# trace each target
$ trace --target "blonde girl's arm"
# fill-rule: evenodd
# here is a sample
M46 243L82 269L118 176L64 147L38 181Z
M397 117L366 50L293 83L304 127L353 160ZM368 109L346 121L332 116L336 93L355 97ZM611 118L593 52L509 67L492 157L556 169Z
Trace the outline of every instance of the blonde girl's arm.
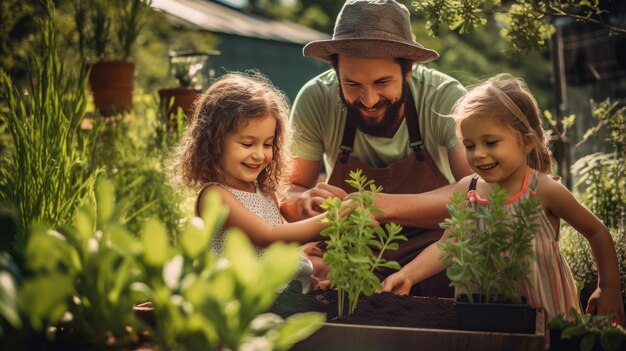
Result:
M384 291L396 294L405 295L409 293L412 286L440 272L446 268L441 262L439 258L442 252L437 245L437 244L446 240L448 231L446 230L440 240L430 245L425 249L416 257L399 271L392 274L385 279L382 284Z
M609 231L595 215L575 199L573 195L561 184L547 176L542 176L539 183L538 192L539 197L545 210L564 220L585 237L589 242L598 272L598 285L596 290L590 298L587 308L587 313L592 313L596 308L599 315L614 315L614 322L620 324L624 323L624 313L616 251Z
M320 239L319 232L325 228L325 225L319 221L324 215L319 215L302 221L274 226L270 224L263 218L255 214L249 210L234 196L229 191L218 185L212 185L200 195L203 197L210 191L215 191L219 194L224 205L229 208L229 216L225 223L225 228L236 227L242 229L248 236L254 245L265 247L276 241L293 242L304 243ZM201 214L203 201L199 201L199 210Z

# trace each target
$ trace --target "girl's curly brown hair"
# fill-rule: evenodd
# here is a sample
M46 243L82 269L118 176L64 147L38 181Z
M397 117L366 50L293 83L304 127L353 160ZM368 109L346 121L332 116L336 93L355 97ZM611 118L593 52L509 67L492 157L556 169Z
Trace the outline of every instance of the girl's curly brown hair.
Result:
M288 103L284 94L259 72L243 73L238 72L227 74L221 77L204 93L197 98L191 120L182 137L169 166L169 171L172 184L177 187L185 186L196 189L209 182L220 182L220 161L224 151L224 141L227 135L236 131L252 118L260 118L269 115L276 117L276 127L273 145L273 158L265 169L259 174L257 181L261 190L265 192L280 191L285 184L285 180L291 168L287 151L289 136L287 124L288 116Z

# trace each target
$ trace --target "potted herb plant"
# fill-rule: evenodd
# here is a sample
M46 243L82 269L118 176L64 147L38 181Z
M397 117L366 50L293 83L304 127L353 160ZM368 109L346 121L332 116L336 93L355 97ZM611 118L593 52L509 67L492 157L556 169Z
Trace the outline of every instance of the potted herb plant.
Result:
M585 314L581 314L573 308L568 315L574 318L569 320L559 316L549 322L547 326L550 331L550 351L569 351L573 350L590 351L615 351L626 350L626 332L623 327L611 325L607 316Z
M184 51L173 51L169 53L170 59L170 74L176 79L178 86L173 88L160 89L158 92L160 99L161 107L164 111L166 116L170 119L178 114L179 108L185 116L190 116L195 99L208 84L208 80L212 78L213 74L210 65L211 57L220 55L219 51L202 52Z
M383 189L374 184L373 180L368 180L361 170L350 171L350 179L345 181L356 189L355 193L348 195L355 205L348 216L343 215L342 201L337 198L330 198L325 201L322 206L327 212L324 221L329 224L320 234L326 238L326 251L323 258L331 267L328 276L332 281L332 286L337 290L338 298L338 317L343 315L346 297L348 304L348 314L352 314L355 310L361 295L370 296L380 287L380 283L374 272L378 268L400 269L398 262L382 259L383 253L387 250L397 250L399 246L397 242L401 240L406 240L406 236L400 235L402 227L394 223L385 224L385 230L380 226L373 226L372 214L382 212L373 204L373 198ZM374 253L372 247L376 248L378 252Z
M133 46L144 24L144 18L150 10L150 0L110 1L96 0L74 1L75 12L74 16L79 39L79 50L83 62L96 61L87 65L90 70L89 83L94 95L94 102L101 115L108 116L132 109L132 99L133 93L135 64L129 61ZM90 44L91 54L96 57L88 57L86 51Z
M527 279L529 272L529 261L534 259L533 240L540 203L537 198L520 199L520 212L508 214L504 206L508 194L496 186L489 194L491 208L478 213L468 206L464 194L455 194L452 203L447 206L451 216L440 225L448 231L448 240L437 245L442 249L442 261L447 267L447 275L453 285L457 290L457 315L459 327L464 329L509 332L521 332L525 330L527 321L534 322L535 310L528 306L518 292L518 282ZM478 223L479 218L484 220L484 228L479 228Z

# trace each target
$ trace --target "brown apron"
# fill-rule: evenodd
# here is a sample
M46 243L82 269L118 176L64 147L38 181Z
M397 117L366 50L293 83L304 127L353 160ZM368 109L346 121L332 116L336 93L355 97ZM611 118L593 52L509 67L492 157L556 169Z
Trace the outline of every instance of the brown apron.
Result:
M376 184L383 187L383 193L404 194L415 194L430 191L449 184L448 180L443 175L424 146L421 135L415 105L411 94L407 85L404 108L407 127L409 131L410 146L415 153L406 158L392 163L384 168L374 168L350 156L356 132L356 128L352 122L350 116L347 117L341 145L341 152L327 183L341 188L349 193L355 191L345 181L349 176L349 172L360 168L369 179L374 179ZM383 257L398 262L402 267L415 258L423 249L440 238L443 233L442 229L433 229L405 227L402 233L408 240L399 242L400 248L396 251L386 251ZM444 271L415 285L411 291L411 295L453 297L453 288L449 287L450 282ZM382 280L394 271L385 269L375 273ZM419 216L419 212L414 215Z

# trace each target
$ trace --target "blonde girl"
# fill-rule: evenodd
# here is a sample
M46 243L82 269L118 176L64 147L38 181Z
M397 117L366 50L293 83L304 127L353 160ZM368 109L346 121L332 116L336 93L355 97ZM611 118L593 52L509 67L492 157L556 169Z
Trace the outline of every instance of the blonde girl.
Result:
M203 94L198 98L191 121L183 136L170 169L173 183L197 189L196 215L202 212L203 199L209 191L217 192L230 212L224 228L212 239L211 247L219 256L222 252L227 228L237 227L246 232L255 247L258 258L262 256L266 246L276 241L303 243L320 239L319 233L325 226L319 222L320 216L299 222L284 224L278 208L277 200L289 170L288 157L286 151L289 135L287 129L288 107L286 97L260 74L229 73L221 77ZM303 292L309 289L313 267L309 260L302 256L297 279L303 284ZM313 245L308 250L315 250Z
M457 103L454 114L458 121L458 126L468 162L476 174L466 177L457 183L455 191L466 192L468 203L478 211L489 204L487 197L495 183L508 192L507 210L516 212L518 200L530 196L540 198L542 209L534 242L536 258L531 264L529 284L520 283L521 294L526 297L532 306L545 308L550 319L558 315L566 315L572 307L579 310L579 302L574 280L569 267L558 247L560 219L564 220L588 240L598 269L598 286L588 301L587 312L591 313L595 310L602 315L612 315L615 323L624 323L624 314L616 253L612 239L607 229L597 217L575 199L569 191L550 175L551 160L536 101L522 80L505 75L498 75L473 89ZM383 282L384 291L406 294L411 286L445 268L439 260L441 252L435 242L411 262ZM440 240L447 240L447 231Z

